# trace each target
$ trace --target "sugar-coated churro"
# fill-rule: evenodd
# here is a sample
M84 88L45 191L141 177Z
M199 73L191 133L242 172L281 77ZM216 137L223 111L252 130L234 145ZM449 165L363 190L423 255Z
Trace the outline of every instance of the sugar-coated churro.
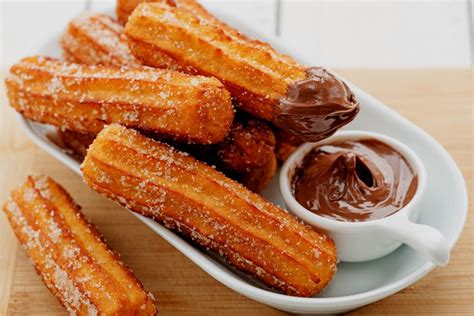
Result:
M117 125L109 125L102 130L89 148L87 155L81 167L84 179L91 188L133 211L154 219L177 231L202 246L220 254L236 267L256 277L265 283L290 295L311 296L324 288L332 278L336 269L337 254L334 243L327 235L318 232L300 222L296 218L207 165L167 145L148 138L136 131Z
M84 216L67 192L50 178L43 176L30 176L22 186L15 190L4 204L3 208L17 237L32 261L36 270L45 284L67 310L74 315L156 315L156 307L152 295L144 290L142 284L106 244L98 231Z
M278 53L269 45L249 38L215 19L200 15L181 8L158 3L142 3L134 10L125 27L125 31L130 41L130 47L136 58L145 64L156 67L165 66L162 56L166 56L182 71L216 77L223 82L232 95L240 103L240 108L260 118L272 121L275 125L292 133L307 141L316 141L333 134L337 129L351 121L359 111L359 106L348 86L335 75L320 67L307 68L299 64L288 56Z
M220 142L224 139L230 128L234 114L229 93L219 81L213 78L187 75L170 70L152 69L147 67L125 68L106 66L76 64L45 57L29 57L12 66L11 71L6 80L7 91L11 106L27 118L82 133L94 134L99 132L106 123L117 123L150 132L165 134L178 139L207 144Z

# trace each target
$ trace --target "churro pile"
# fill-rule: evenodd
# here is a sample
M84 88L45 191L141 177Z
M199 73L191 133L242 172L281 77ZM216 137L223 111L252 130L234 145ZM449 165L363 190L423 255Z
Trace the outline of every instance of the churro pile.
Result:
M359 105L347 85L326 69L301 65L289 56L279 53L268 44L252 39L214 17L194 0L117 0L117 20L104 14L85 13L70 21L60 40L63 53L60 59L44 56L27 57L14 64L6 81L10 105L27 119L56 126L61 144L81 162L84 180L91 188L131 210L156 220L200 246L220 254L232 265L287 295L312 296L322 290L334 276L337 261L335 245L328 236L314 230L257 194L266 188L280 164L303 142L324 139L352 120L359 111ZM125 271L86 221L64 191L49 178L29 178L22 188L14 192L4 208L16 232L49 288L71 312L82 314L89 308L101 313L134 313L137 305L143 313L155 313L154 305L132 274ZM87 292L80 287L68 289L79 293L80 301L71 301L71 293L65 293L61 281L55 280L50 270L69 263L54 259L74 243L82 243L83 237L97 244L91 251L87 247L78 249L101 262L112 278L95 269L89 276L98 288ZM74 284L80 273L63 268L61 275ZM56 207L52 213L38 214L32 210L52 206ZM39 181L51 189L46 196L37 188ZM110 302L104 303L101 291L112 292ZM50 220L60 227L54 232L48 232ZM41 249L53 249L50 255L41 254ZM122 294L123 286L133 289Z

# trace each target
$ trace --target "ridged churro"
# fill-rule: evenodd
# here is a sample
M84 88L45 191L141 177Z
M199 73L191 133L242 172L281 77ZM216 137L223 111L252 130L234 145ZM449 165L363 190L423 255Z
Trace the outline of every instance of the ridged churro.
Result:
M333 277L336 269L336 249L334 243L327 235L318 232L303 224L291 215L212 168L169 146L148 138L136 131L115 124L106 127L102 130L89 148L88 153L81 167L85 182L93 189L100 193L134 211L157 221L189 238L201 246L221 254L231 264L269 285L290 295L311 296L323 289Z
M125 31L130 41L130 47L136 58L146 65L157 67L163 64L162 56L173 59L181 71L215 77L222 81L240 105L241 109L263 119L271 121L276 125L308 141L316 141L333 134L337 129L351 121L359 111L359 106L348 86L334 75L323 68L306 68L287 56L278 53L268 45L248 38L237 31L213 18L201 17L186 10L160 3L141 3L133 12L126 25Z
M71 62L87 64L99 64L121 66L138 66L140 64L133 55L128 47L127 38L124 33L122 25L110 17L104 14L95 14L87 12L75 18L69 23L65 32L60 39L60 43L63 50L63 54L66 60Z
M67 310L75 315L156 315L156 307L152 295L144 290L142 284L106 244L98 231L84 216L65 190L51 179L43 176L33 177L29 176L23 185L14 191L5 203L3 208L17 237L32 261L36 270L45 284Z
M217 79L198 76L192 76L168 70L153 69L146 67L129 68L76 64L45 57L31 57L24 59L13 66L6 80L7 91L11 106L24 116L29 119L82 133L94 134L99 132L105 124L116 123L150 132L155 132L168 135L174 138L204 144L221 142L228 132L234 115L229 93Z

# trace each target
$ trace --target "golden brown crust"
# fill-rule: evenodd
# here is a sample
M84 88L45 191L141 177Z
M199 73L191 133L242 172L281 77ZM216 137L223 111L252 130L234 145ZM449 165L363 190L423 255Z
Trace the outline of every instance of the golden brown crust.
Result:
M125 29L126 33L130 40L130 47L135 57L145 64L150 65L158 64L153 57L153 52L160 51L176 61L184 70L189 69L196 71L200 74L215 77L222 81L243 109L260 118L271 120L273 115L273 109L278 100L286 96L289 84L307 77L303 66L299 65L288 56L277 53L269 45L248 38L237 31L213 18L196 16L186 10L172 7L162 3L141 3L130 17Z
M153 297L149 293L145 292L141 283L112 250L107 246L97 230L84 216L65 190L51 179L43 176L31 177L30 175L22 186L15 190L4 204L3 208L17 237L31 259L37 272L42 278L45 284L71 314L86 315L104 314L108 315L117 314L156 315L156 308Z
M137 56L139 60L147 60L146 65L152 67L156 68L169 69L186 73L194 75L198 75L199 71L188 65L182 64L177 60L173 58L162 50L158 49L155 46L139 41L129 37L128 44L134 56Z
M259 193L263 191L268 185L272 179L275 174L278 165L276 157L273 151L270 158L265 165L260 167L243 173L238 176L237 180L253 192Z
M190 238L200 245L220 254L237 267L261 280L267 284L288 294L300 296L311 296L323 289L333 277L336 267L336 252L335 245L329 237L315 231L281 209L210 167L181 152L175 150L169 146L152 140L133 130L117 125L110 125L103 129L90 147L82 166L82 170L85 181L91 188L136 212L156 220Z
M194 14L211 19L213 18L211 14L195 0L117 0L116 11L117 16L120 23L125 24L127 21L130 15L139 4L145 2L154 2L163 3L172 6L187 10Z
M140 3L147 2L156 2L161 3L187 11L205 21L217 25L236 38L242 40L251 42L255 46L264 49L271 49L268 44L253 40L216 18L211 14L201 5L196 0L117 0L117 14L122 17L123 25L127 21L129 16ZM200 70L178 60L173 58L164 51L153 45L142 41L129 38L129 46L133 48L135 55L142 57L140 59L149 61L147 65L157 68L163 68L176 70L191 74L200 74ZM249 95L247 94L242 97L252 98L256 98L263 103L262 107L269 106L266 101L256 95ZM288 59L290 63L292 58L282 55L279 57ZM239 87L233 87L237 91Z
M117 123L147 131L170 135L178 139L199 143L216 143L222 141L228 132L234 115L229 93L217 79L198 76L191 76L169 70L153 69L146 67L128 68L75 64L50 58L38 57L32 57L24 59L12 67L6 83L10 105L27 118L82 133L98 133L106 123Z
M99 64L121 66L139 66L140 64L132 54L128 46L127 39L123 31L123 26L110 17L104 14L94 14L86 12L70 21L66 30L59 41L63 49L64 57L67 61L86 64Z
M271 128L266 124L256 119L246 117L242 117L235 120L226 139L217 146L217 153L218 161L222 164L225 169L236 172L243 172L262 167L269 161L274 154L275 144L275 137Z
M96 135L92 134L85 134L72 131L68 130L63 130L58 127L57 132L59 137L62 143L66 149L71 151L75 157L81 161L85 158L88 148L95 138Z

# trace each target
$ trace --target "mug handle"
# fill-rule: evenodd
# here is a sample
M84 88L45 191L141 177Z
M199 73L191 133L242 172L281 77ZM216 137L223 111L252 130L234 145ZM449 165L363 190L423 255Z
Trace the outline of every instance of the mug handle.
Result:
M450 256L450 248L446 239L443 234L436 229L430 226L421 224L417 224L413 222L406 216L400 216L395 218L385 225L384 226L385 232L391 233L393 238L408 245L428 258L435 264L438 266L444 266L448 264Z

